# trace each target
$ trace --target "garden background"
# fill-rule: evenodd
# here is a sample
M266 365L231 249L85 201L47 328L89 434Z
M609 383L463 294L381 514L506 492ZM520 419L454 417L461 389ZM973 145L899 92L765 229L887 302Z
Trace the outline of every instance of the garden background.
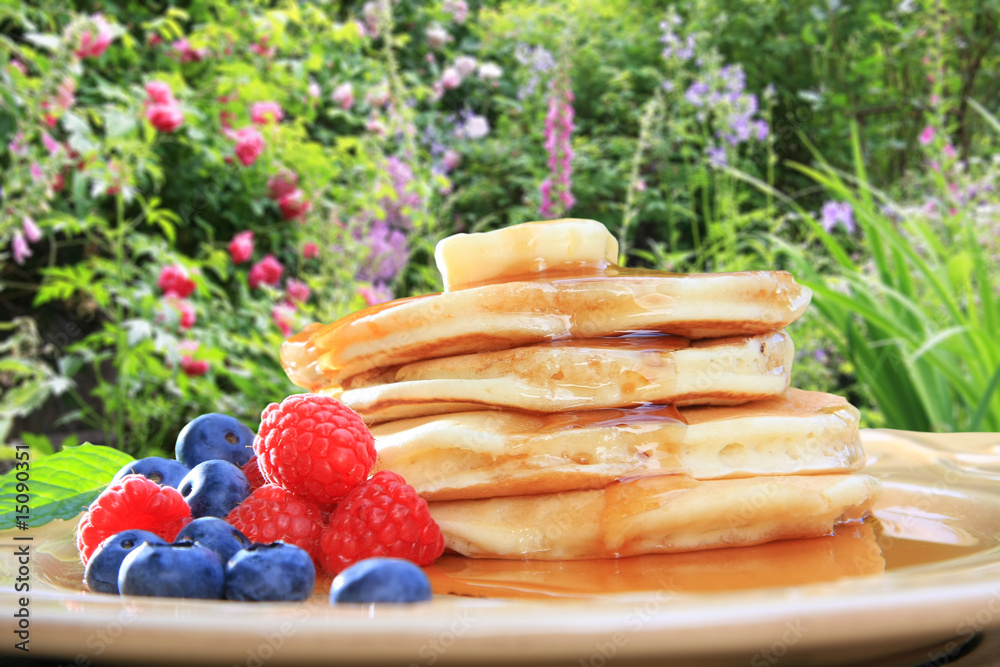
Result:
M812 307L791 331L797 347L793 384L843 394L862 409L863 425L922 430L1000 430L1000 7L975 0L789 0L691 0L674 4L623 0L372 2L221 1L0 2L0 442L26 441L38 455L85 440L112 445L136 456L170 453L179 428L202 412L228 412L256 428L262 407L295 391L276 359L283 338L311 321L328 322L374 302L440 289L432 246L446 235L563 216L599 219L619 238L623 264L683 271L787 268L815 291Z

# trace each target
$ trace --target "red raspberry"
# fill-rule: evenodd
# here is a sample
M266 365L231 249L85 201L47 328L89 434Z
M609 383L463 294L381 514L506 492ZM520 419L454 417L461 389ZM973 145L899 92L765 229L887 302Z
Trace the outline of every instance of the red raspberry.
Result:
M266 479L263 476L258 465L256 455L245 464L241 468L251 486L251 490L254 490L268 483Z
M76 533L76 544L85 565L94 551L107 537L129 529L149 530L171 543L182 527L190 521L190 510L182 495L174 488L159 485L140 475L135 474L125 476L117 483L106 488L91 504L80 520Z
M319 563L318 541L323 529L322 511L315 505L297 498L289 491L273 484L266 484L252 492L250 496L228 514L225 520L240 531L253 542L269 543L281 540L298 546L309 552L315 562Z
M403 558L422 566L431 564L444 550L444 541L439 527L430 514L427 504L401 476L391 471L381 471L353 490L339 503L320 539L323 567L332 574L336 574L354 563L366 558L379 556Z
M266 478L308 501L325 506L336 502L366 478L370 472L376 457L373 437L357 413L335 399L315 394L299 394L288 397L279 404L272 403L263 410L261 423L254 444L260 470Z

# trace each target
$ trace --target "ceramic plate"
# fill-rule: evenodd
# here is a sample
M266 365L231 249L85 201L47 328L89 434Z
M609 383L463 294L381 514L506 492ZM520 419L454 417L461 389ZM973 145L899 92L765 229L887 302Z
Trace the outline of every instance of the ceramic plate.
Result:
M429 572L439 595L431 603L414 606L369 605L332 608L325 602L326 581L307 604L258 604L115 597L84 592L72 538L73 522L55 522L31 531L30 655L83 664L104 662L237 665L356 664L556 663L579 665L645 663L774 665L781 661L821 665L880 660L879 664L926 663L1000 625L1000 436L993 434L923 434L867 430L863 435L871 472L882 479L885 492L875 507L875 520L828 537L741 549L574 564L476 563L457 557L441 559ZM3 552L1 600L5 628L2 655L17 655L11 639L12 613L18 609L13 533L0 533Z

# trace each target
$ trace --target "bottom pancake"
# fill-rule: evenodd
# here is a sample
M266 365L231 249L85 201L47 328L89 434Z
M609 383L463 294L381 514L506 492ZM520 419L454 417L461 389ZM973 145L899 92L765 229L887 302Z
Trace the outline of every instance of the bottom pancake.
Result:
M673 553L725 547L754 545L779 540L829 535L837 524L865 517L880 487L876 479L865 474L841 475L785 476L705 481L698 481L684 475L664 475L619 482L600 490L575 491L529 496L432 502L428 505L444 536L446 549L471 557L512 559L567 560L622 557L656 553Z

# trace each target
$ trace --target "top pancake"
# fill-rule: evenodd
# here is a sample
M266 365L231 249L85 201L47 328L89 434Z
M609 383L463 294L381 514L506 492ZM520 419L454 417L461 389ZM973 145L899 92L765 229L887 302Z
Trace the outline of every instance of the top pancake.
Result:
M702 338L760 334L785 327L799 317L810 302L811 290L796 283L789 273L781 271L698 274L678 274L614 268L543 273L527 279L478 286L447 293L401 299L369 308L327 325L313 324L286 341L281 350L282 365L294 383L311 391L343 381L364 371L422 360L492 350L508 349L539 342L569 338L595 338L647 331Z

